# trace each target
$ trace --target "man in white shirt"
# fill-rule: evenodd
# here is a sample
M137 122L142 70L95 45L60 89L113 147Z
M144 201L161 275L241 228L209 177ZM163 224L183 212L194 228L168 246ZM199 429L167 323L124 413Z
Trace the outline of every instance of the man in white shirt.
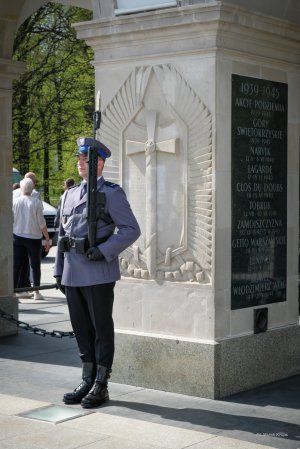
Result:
M31 172L27 172L24 177L24 179L26 178L30 178L35 186L36 186L37 180L35 173ZM21 195L21 189L19 188L14 190L13 191L13 200ZM31 195L40 199L40 193L36 190L34 188Z

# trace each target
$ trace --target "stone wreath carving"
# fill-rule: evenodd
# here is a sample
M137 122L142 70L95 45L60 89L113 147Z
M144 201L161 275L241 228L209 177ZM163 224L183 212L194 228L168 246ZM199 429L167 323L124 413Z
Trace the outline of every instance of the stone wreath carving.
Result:
M212 125L211 114L198 96L172 65L135 68L102 113L102 122L99 138L111 148L112 156L106 164L105 178L121 184L125 190L142 229L142 236L135 244L121 254L120 263L122 276L159 281L209 283L211 279L212 249L212 200Z

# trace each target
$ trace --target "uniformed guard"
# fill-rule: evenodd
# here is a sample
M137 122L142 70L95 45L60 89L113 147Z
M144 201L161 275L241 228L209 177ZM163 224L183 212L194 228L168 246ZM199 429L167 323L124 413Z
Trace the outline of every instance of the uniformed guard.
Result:
M128 202L125 192L119 185L108 182L103 178L102 173L105 161L111 154L110 150L100 141L87 137L82 137L77 140L78 149L76 153L78 174L83 178L82 182L67 190L62 197L58 247L54 270L54 274L59 289L66 295L70 316L71 323L75 334L83 367L82 374L82 382L73 392L64 394L63 401L67 404L81 403L82 407L87 408L98 406L109 399L107 383L110 376L114 353L114 325L112 316L115 282L120 279L118 255L134 242L140 236L140 228ZM86 187L88 176L88 153L91 146L97 149L98 158L97 167L97 192L103 192L100 213L96 223L96 243L95 247L90 247L88 241L87 198Z

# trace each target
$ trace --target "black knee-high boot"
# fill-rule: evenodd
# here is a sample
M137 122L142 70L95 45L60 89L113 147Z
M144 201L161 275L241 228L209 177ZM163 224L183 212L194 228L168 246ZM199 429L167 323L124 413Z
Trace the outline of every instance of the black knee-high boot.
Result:
M111 370L98 364L97 368L97 372L95 380L93 387L86 396L82 399L81 404L83 408L91 408L96 407L100 405L109 399L109 395L107 387L108 385L108 380L110 377Z
M80 403L82 399L86 396L92 387L96 376L96 365L91 362L84 362L82 366L82 381L76 389L72 392L64 394L63 398L63 402L67 404L75 404Z

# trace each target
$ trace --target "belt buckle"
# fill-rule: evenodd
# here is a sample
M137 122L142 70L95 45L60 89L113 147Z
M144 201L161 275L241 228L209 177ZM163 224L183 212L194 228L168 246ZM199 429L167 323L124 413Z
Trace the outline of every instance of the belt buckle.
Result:
M71 248L75 248L75 239L74 238L70 238L69 240L70 242L70 246Z

